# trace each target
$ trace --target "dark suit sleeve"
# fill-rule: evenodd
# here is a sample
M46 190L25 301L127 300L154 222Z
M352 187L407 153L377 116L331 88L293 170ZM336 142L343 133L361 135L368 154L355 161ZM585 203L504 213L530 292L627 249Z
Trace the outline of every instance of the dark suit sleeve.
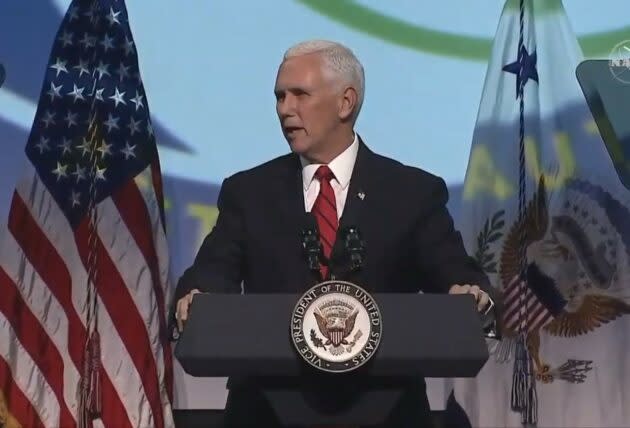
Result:
M237 200L238 188L234 183L233 179L229 178L224 181L219 194L217 203L219 214L215 226L204 240L200 248L192 266L187 269L179 280L171 305L169 317L169 327L171 339L176 337L175 311L177 301L195 288L202 292L241 293L241 282L243 277L244 255L244 240L245 232L242 212Z
M180 298L195 288L203 292L240 293L243 276L244 262L245 228L241 208L238 203L238 188L231 177L224 181L218 197L217 206L219 212L215 226L204 240L191 267L187 269L180 279L177 287L176 296Z
M498 322L502 309L501 295L492 287L488 278L479 265L466 251L461 235L454 227L453 220L447 209L448 193L447 187L442 179L435 178L430 186L430 195L425 204L430 207L419 221L416 230L416 236L418 265L425 279L420 286L423 292L448 293L450 286L454 284L465 284L478 285L483 291L487 292L495 305L493 310L484 317L484 324L487 334L491 332L500 339L502 329Z
M460 234L454 227L453 220L447 209L448 193L447 187L442 179L432 177L429 187L429 196L424 202L428 208L424 211L425 213L418 221L416 229L416 236L418 265L427 280L421 286L424 292L447 293L452 284L476 284L486 291L491 287L488 278L475 261L467 254Z

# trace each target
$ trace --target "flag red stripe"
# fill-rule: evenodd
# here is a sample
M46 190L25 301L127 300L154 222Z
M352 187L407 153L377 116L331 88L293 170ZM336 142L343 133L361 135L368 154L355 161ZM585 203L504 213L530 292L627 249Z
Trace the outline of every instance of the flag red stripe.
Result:
M87 332L72 302L72 280L64 261L33 218L17 191L14 195L9 220L9 229L31 264L48 287L64 311L68 321L68 352L78 371L82 371L83 351ZM101 373L102 397L103 408L107 410L102 417L106 426L127 427L131 428L126 411L107 373L103 369Z
M28 353L50 386L58 401L60 410L59 419L60 426L65 427L75 426L75 421L68 407L64 397L63 359L52 341L23 300L16 286L4 270L0 268L0 285L3 291L3 295L0 299L0 310L8 320L18 336L21 344Z
M537 303L534 307L530 309L530 314L529 312L528 319L530 324L532 323L546 310L544 306L539 302L537 302Z
M542 327L546 321L552 317L551 313L547 311L542 305L540 309L534 316L530 316L530 326L531 324L530 330L533 331L538 329Z
M536 297L529 288L525 290L525 295L519 294L519 298L510 305L506 307L505 311L506 313L505 318L508 319L514 316L518 317L518 312L522 309L527 312L532 306L538 302Z
M166 327L165 304L164 291L162 287L158 260L150 223L146 221L151 217L143 198L135 182L130 180L119 188L112 196L114 202L135 242L143 255L151 273L153 289L157 302L159 325L159 335L164 357L164 373L169 399L171 401L173 376L172 369L172 355Z
M9 367L5 360L0 355L0 389L4 394L9 412L14 416L23 427L43 428L44 426L37 412L19 387L14 381Z
M136 368L143 385L144 391L152 411L156 428L163 428L164 424L159 388L158 375L155 358L152 354L151 347L146 326L140 315L127 287L99 237L96 242L98 278L96 282L99 295L120 337L126 348L131 360ZM86 267L88 266L88 255L90 251L88 244L89 230L86 218L79 226L75 233L75 238L81 259Z
M518 306L514 306L506 309L506 312L503 318L507 321L509 321L515 318L518 318L518 312L520 307Z
M513 305L518 304L521 297L521 293L517 292L508 297L505 301L505 305L503 305L507 308L511 308Z

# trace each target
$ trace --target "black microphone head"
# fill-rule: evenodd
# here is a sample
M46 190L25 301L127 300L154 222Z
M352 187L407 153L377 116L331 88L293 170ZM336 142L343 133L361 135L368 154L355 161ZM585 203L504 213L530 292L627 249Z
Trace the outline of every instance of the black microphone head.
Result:
M302 224L301 235L303 239L310 236L314 237L319 240L319 234L317 222L315 217L311 212L306 212L303 219Z
M304 222L301 234L302 245L309 267L313 271L319 271L319 266L323 256L321 244L319 238L318 226L314 215L309 212L305 212L303 223Z
M365 243L361 235L359 228L350 222L349 225L343 228L341 232L341 238L343 241L346 260L349 264L350 271L358 271L362 266L364 261Z

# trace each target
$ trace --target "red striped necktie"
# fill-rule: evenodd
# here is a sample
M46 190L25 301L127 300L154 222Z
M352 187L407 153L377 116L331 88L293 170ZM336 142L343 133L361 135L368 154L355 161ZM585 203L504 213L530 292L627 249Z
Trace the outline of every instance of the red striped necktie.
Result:
M324 165L319 167L315 174L315 178L320 182L320 190L312 208L312 212L316 219L319 230L319 234L324 256L329 259L335 242L338 226L338 220L335 193L329 181L335 176L328 166ZM323 278L327 280L328 274L328 267L321 265L320 270Z

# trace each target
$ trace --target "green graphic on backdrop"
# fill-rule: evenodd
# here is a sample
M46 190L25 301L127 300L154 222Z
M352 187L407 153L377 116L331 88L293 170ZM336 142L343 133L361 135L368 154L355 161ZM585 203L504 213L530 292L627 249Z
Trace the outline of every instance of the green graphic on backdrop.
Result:
M295 0L300 3L320 14L353 29L396 45L424 52L445 56L478 61L486 61L489 57L491 49L492 39L488 38L463 35L442 31L411 23L385 14L360 4L355 0ZM579 42L584 54L588 58L598 57L607 58L611 48L622 40L630 39L630 25L621 28L579 36ZM551 0L544 3L538 3L544 7L537 7L536 14L546 14L555 12L561 5L561 0ZM514 0L507 5L518 10L518 0Z

